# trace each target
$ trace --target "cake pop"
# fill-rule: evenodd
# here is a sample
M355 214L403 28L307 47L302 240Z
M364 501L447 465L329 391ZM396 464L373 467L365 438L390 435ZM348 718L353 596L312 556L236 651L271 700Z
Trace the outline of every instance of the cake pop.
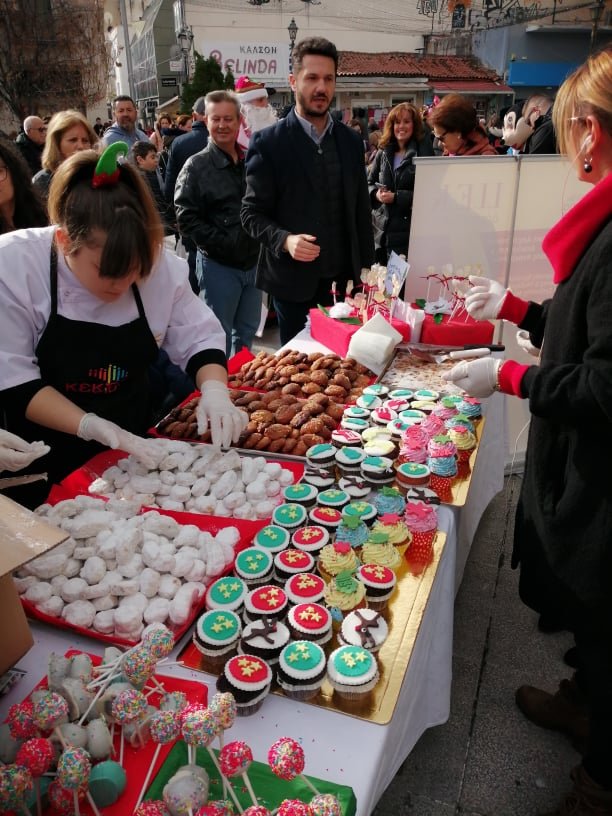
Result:
M7 721L11 736L15 739L27 739L38 736L38 729L34 718L33 705L30 700L25 700L20 703L12 705L9 709Z
M91 765L89 754L85 751L79 748L67 747L60 756L57 766L57 782L63 788L73 792L74 809L77 816L79 816L79 798L78 791L82 788L86 789L91 769Z
M210 802L198 810L195 816L233 816L234 812L233 808L230 803L224 800L219 800L217 801Z
M229 779L239 776L241 777L250 795L253 805L257 805L257 800L250 781L247 774L248 769L252 763L253 759L253 755L249 746L244 741L232 741L222 748L219 754L219 764L222 774Z
M135 689L127 689L122 691L113 699L111 707L113 717L121 726L138 721L147 713L148 704L145 696L140 692ZM119 763L123 766L124 744L124 739L123 728L121 728L120 754Z
M46 691L40 694L33 704L33 713L34 721L39 728L44 731L50 731L60 724L68 721L68 704L65 699L55 692Z
M311 816L311 810L309 805L297 799L287 799L282 801L277 811L277 816Z
M175 641L174 636L170 629L163 624L159 623L154 623L146 627L142 636L142 642L147 645L153 657L157 661L167 657L171 652L174 647Z
M29 770L19 765L13 764L0 767L0 811L2 812L17 809L21 810L26 816L29 816L29 812L25 804L25 799L27 795L33 788L33 780Z
M133 816L169 816L169 812L162 800L149 800L138 805L134 811Z
M233 726L236 716L237 708L235 698L229 691L225 693L218 693L214 694L209 704L209 708L216 716L222 729L227 730Z
M42 811L40 789L40 779L49 769L55 757L55 753L52 744L48 739L40 738L32 738L25 742L19 749L16 756L16 763L29 771L34 780L34 785L36 796L37 812L39 816Z
M243 812L242 816L270 816L270 811L265 807L261 805L251 805Z
M307 777L303 775L305 760L303 749L296 740L288 737L283 737L276 741L270 748L268 754L268 762L273 773L280 778L290 781L299 776L315 794L319 793Z
M74 791L64 788L56 781L53 781L48 790L48 797L54 813L60 814L60 816L73 816L78 810L75 811L75 793L78 800L82 800L85 796L85 790L81 789Z
M195 811L206 804L209 787L207 777L205 781L200 774L194 773L187 769L178 771L168 782L163 789L163 799L170 812L171 816L192 816Z
M342 816L342 809L339 801L333 794L318 794L311 799L310 806L312 816Z
M167 711L159 711L152 716L150 723L151 740L156 743L156 748L150 764L139 796L137 801L136 808L140 805L145 794L162 746L176 740L180 733L180 726L177 714L173 711L165 710Z

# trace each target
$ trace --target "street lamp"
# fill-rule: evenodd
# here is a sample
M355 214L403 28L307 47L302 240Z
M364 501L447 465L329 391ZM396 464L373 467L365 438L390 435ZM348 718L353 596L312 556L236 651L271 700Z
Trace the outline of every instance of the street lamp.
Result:
M183 65L183 79L184 83L189 82L189 57L194 37L192 30L186 27L180 31L176 35L182 57Z
M294 18L292 18L288 26L288 30L290 41L289 64L289 70L290 76L293 72L293 52L298 31L298 27L296 23ZM290 93L290 103L293 104L294 100L293 90L291 88Z
M591 52L594 50L599 24L605 4L605 0L598 0L595 4L590 6L589 9L592 24L591 28L590 47L589 51Z

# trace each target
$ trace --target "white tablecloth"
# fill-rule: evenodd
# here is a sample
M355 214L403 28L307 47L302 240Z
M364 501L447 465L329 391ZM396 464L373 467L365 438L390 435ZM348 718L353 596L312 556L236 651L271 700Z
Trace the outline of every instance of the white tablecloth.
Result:
M393 718L387 726L373 724L352 717L270 695L258 713L252 717L239 719L228 734L229 739L245 739L252 748L256 759L265 762L268 747L280 736L290 736L300 741L305 751L307 773L352 787L357 796L357 816L368 816L405 759L425 730L448 720L450 706L454 596L460 583L474 533L483 512L491 499L503 487L504 435L504 400L496 394L485 407L487 417L467 502L464 508L440 507L439 527L447 536L447 542L425 611ZM26 696L45 671L48 652L62 653L71 648L102 653L100 643L32 622L35 646L18 664L28 675L0 703L0 719L4 719L10 705ZM214 694L214 678L173 665L162 673L181 675L210 685L209 692ZM306 351L327 350L309 336L307 329L287 345ZM182 642L175 650L176 655L182 647Z

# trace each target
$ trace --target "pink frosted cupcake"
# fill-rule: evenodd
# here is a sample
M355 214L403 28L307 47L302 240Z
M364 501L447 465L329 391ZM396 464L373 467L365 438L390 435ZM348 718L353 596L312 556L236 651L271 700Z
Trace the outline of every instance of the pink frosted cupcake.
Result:
M444 422L440 417L432 413L421 422L421 429L427 434L428 440L439 434L444 434L446 429Z
M432 414L439 417L444 421L449 419L458 413L456 405L454 401L443 398L432 412Z
M411 462L421 464L425 464L428 456L427 443L420 440L409 438L405 435L399 450L398 463L402 464L407 462Z
M431 438L428 444L428 453L430 457L444 457L455 456L457 452L456 446L445 432Z

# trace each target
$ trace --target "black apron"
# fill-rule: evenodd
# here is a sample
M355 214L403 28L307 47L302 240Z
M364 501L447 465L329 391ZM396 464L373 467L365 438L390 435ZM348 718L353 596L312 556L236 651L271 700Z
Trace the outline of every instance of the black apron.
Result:
M52 245L50 259L51 310L48 322L35 350L43 383L54 388L86 412L91 412L139 435L146 433L150 413L148 368L157 358L159 350L146 318L138 287L133 283L132 291L138 310L138 317L129 323L113 326L68 319L57 313L57 288L58 280L56 247ZM8 429L29 441L42 440L52 447L49 454L37 460L22 472L38 473L47 471L49 478L48 484L41 482L16 489L6 494L30 508L44 501L51 484L58 482L104 448L97 443L84 441L73 435L54 431L34 423L9 411L7 415Z

